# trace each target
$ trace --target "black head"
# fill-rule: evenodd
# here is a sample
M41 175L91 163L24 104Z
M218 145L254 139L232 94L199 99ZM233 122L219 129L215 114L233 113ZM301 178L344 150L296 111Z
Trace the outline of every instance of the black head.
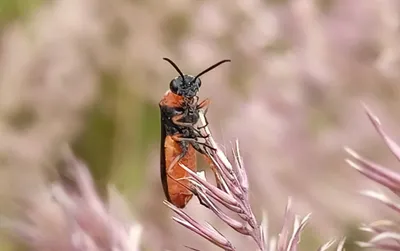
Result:
M169 62L177 71L180 75L172 80L170 83L170 90L175 94L189 98L196 96L198 91L201 86L201 81L199 77L209 71L213 69L221 64L226 62L230 62L230 60L223 60L211 66L195 76L187 75L182 73L178 66L171 60L167 58L162 58L165 60Z

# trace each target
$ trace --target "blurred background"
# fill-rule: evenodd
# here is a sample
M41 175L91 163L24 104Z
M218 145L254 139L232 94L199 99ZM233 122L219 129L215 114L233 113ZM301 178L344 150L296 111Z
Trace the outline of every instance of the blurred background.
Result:
M374 184L346 165L343 147L349 146L376 161L396 168L396 162L373 128L364 112L361 101L366 103L381 119L389 133L400 139L399 89L400 67L400 2L396 0L270 0L238 0L234 1L210 0L0 0L0 212L7 215L15 212L17 201L32 199L51 173L60 149L65 142L70 143L78 157L87 163L91 170L100 194L107 200L107 184L112 184L128 202L133 219L143 225L142 250L184 250L183 244L215 251L213 246L172 221L172 213L162 203L164 198L159 176L160 120L158 103L177 73L162 57L170 57L185 73L194 75L221 59L230 58L232 62L219 67L203 76L199 97L212 99L208 115L214 137L230 156L231 142L238 138L250 181L251 198L257 216L261 217L262 209L268 213L272 234L280 230L288 195L293 197L295 211L302 215L312 211L311 223L302 236L303 251L313 249L333 237L348 236L347 250L359 250L350 242L363 238L357 229L361 223L390 217L390 210L357 195L360 189L375 188ZM246 250L248 244L193 199L186 210L194 217L209 222L230 237L240 250ZM1 251L15 248L5 238L0 245ZM199 158L199 166L204 169L205 163Z

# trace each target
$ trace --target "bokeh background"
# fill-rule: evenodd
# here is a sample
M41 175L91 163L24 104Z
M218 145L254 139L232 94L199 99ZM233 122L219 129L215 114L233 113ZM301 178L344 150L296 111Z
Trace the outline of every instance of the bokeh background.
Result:
M113 184L129 203L133 219L143 226L142 250L184 250L183 244L212 250L216 248L170 220L172 213L162 204L163 196L159 174L160 117L158 103L177 72L161 58L168 57L175 61L185 73L194 75L219 60L229 58L233 63L223 65L202 77L203 84L199 95L212 101L208 115L212 131L218 142L230 153L231 143L238 138L249 175L252 201L258 217L264 209L268 214L272 232L279 232L288 195L293 197L295 211L300 214L313 213L311 223L302 236L303 251L313 249L333 237L348 236L347 250L359 250L350 242L364 238L357 229L360 223L390 217L390 210L357 195L358 190L376 187L345 164L343 146L349 146L376 161L396 168L394 159L374 131L363 110L361 101L366 103L380 117L386 128L394 137L400 138L399 92L400 34L400 2L396 0L238 0L233 1L211 0L0 0L0 213L9 214L14 213L16 201L33 198L51 171L60 149L65 142L70 143L78 156L89 165L99 191L107 200L107 184ZM233 240L239 250L247 250L250 244L224 225L194 199L187 209L195 218L210 222ZM5 238L0 247L1 251L16 248ZM201 158L199 166L206 168Z

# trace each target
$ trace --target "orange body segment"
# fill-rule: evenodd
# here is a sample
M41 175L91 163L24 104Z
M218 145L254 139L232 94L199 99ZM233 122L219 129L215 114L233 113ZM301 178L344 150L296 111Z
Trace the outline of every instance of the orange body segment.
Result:
M196 157L195 149L190 145L187 154L177 163L172 167L167 176L168 191L171 202L178 207L181 208L185 207L189 200L192 198L193 194L188 188L192 187L192 186L188 179L190 176L179 164L179 163L185 166L195 172L197 172ZM169 167L174 159L181 154L182 151L178 142L174 141L171 136L166 136L164 144L165 158L165 168ZM170 176L174 178L179 181L179 183L173 180Z
M181 107L183 103L183 97L175 94L170 91L167 91L164 95L163 99L160 101L159 105L163 106L174 107Z

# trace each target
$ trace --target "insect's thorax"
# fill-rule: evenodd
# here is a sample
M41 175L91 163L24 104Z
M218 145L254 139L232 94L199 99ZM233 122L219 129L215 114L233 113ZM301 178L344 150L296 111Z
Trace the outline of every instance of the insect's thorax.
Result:
M164 98L160 104L162 107L164 114L164 126L165 124L167 134L171 135L174 134L182 134L187 137L190 137L193 133L191 129L186 126L180 125L175 124L172 120L175 116L179 115L183 116L179 120L179 122L194 124L198 123L199 117L199 112L197 108L198 98L196 97L189 99L180 96L168 91L164 96Z
M169 90L164 94L164 96L160 103L161 105L171 107L181 107L185 104L184 97L175 94Z

